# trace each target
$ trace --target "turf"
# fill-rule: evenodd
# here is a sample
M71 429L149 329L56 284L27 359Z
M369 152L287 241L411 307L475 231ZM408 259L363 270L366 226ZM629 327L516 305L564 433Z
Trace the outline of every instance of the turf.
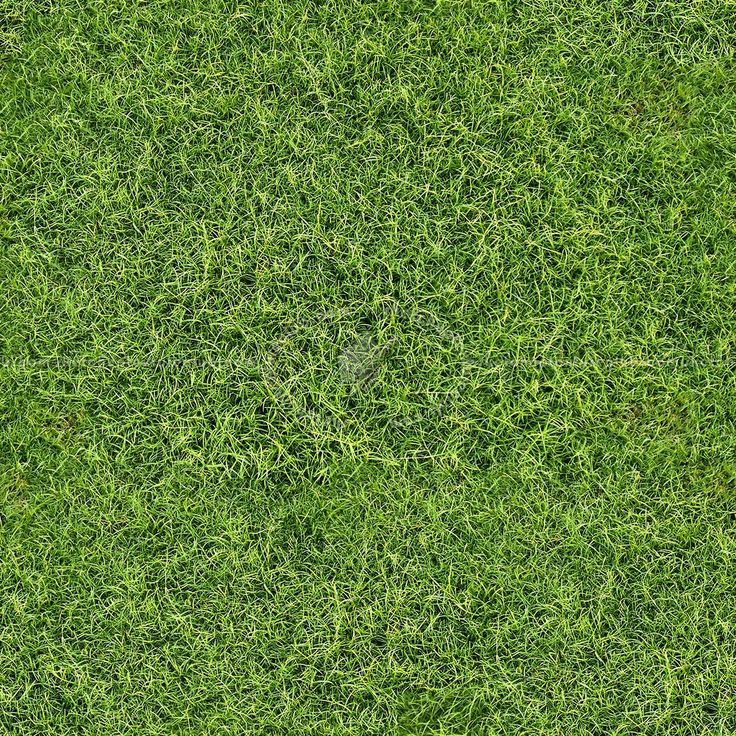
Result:
M736 5L724 0L350 2L171 0L3 0L0 4L0 732L10 734L580 735L736 734Z

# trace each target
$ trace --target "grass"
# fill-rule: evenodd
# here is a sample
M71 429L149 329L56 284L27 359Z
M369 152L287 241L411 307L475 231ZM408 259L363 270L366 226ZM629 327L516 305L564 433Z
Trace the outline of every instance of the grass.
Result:
M4 0L0 6L0 350L0 732L10 734L583 735L734 734L736 723L736 5L726 0L350 2L171 0Z

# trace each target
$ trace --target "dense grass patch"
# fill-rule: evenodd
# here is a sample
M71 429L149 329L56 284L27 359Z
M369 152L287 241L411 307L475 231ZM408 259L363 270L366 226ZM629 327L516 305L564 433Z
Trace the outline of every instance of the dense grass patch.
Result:
M474 2L285 2L1 0L0 16L0 731L11 734L546 734L731 734L736 732L736 59L736 6L729 2Z

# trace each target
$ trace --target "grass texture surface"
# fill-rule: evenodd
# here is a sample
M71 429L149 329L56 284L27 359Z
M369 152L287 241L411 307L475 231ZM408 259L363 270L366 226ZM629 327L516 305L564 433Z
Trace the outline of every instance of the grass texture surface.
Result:
M736 734L736 7L731 1L589 0L408 1L0 0L0 733L15 735L237 734L314 736Z

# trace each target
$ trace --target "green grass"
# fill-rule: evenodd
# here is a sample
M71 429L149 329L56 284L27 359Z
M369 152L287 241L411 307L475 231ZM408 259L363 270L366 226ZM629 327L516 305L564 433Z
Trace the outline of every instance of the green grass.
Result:
M351 2L171 0L1 0L0 28L0 734L521 735L735 734L736 706L736 5L725 0Z

